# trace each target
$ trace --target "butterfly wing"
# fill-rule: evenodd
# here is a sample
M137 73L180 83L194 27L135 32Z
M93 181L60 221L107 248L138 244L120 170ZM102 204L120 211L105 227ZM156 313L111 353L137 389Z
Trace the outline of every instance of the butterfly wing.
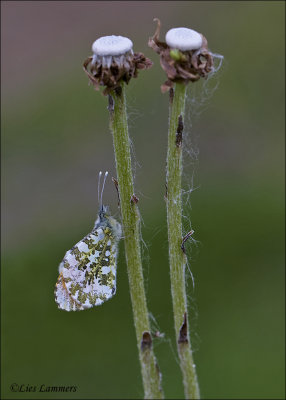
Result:
M98 227L67 252L60 266L60 274L56 289L56 298L59 308L69 311L86 309L101 304L113 296L116 291L116 269L117 247L117 240L114 235L112 229L108 227Z
M55 289L55 299L58 305L58 308L64 310L68 311L72 311L83 310L84 309L82 305L73 300L68 290L64 281L63 275L62 271L58 278Z

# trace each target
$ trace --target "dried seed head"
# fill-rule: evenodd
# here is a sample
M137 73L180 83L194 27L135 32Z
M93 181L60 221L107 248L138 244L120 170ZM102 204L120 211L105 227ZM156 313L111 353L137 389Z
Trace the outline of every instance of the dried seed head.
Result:
M137 77L137 69L146 69L152 67L152 62L141 53L136 53L134 54L132 49L133 45L132 41L128 38L125 37L112 35L99 38L92 45L93 56L88 58L84 63L83 68L89 79L96 89L98 90L100 86L106 86L103 94L107 95L111 91L119 87L122 81L128 83L132 77Z
M122 55L128 52L132 51L133 44L130 39L125 37L112 35L113 36L105 36L98 39L93 43L92 48L93 53L98 56L115 56Z
M129 66L128 62L130 62L133 55L133 44L130 39L125 37L112 35L113 36L105 36L98 39L94 42L92 46L92 50L94 54L91 62L92 66L100 66L110 68L112 64L116 65L121 68L124 64L127 69Z
M167 75L168 79L161 87L162 92L165 92L174 86L174 82L184 82L186 85L189 81L194 82L200 79L200 77L206 77L209 72L213 71L213 56L209 50L206 38L201 34L193 30L186 28L174 28L168 31L166 35L166 43L159 40L160 29L161 25L160 20L156 18L154 21L157 21L157 27L154 35L149 40L148 45L160 55L160 63Z
M165 37L166 42L169 47L173 49L178 49L182 51L196 50L201 47L203 42L202 37L199 33L191 29L182 27L180 28L174 28L168 31Z

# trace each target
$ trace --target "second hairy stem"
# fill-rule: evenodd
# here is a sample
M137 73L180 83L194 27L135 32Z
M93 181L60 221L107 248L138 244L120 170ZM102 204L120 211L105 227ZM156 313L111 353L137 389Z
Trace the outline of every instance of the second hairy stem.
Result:
M145 399L161 399L163 396L160 385L160 375L152 348L152 343L145 292L142 267L140 245L140 218L138 209L134 196L133 179L131 163L130 144L128 130L124 83L109 95L109 100L110 122L113 139L120 201L125 249L131 298L140 361L145 395Z
M170 268L171 290L173 306L175 329L180 365L182 371L185 395L186 399L199 399L199 390L196 373L195 366L193 362L187 315L187 303L185 285L185 278L186 256L181 247L182 243L182 205L181 190L182 168L182 140L185 106L186 86L182 83L176 83L175 90L171 89L170 96L169 132L168 139L167 170L167 214Z

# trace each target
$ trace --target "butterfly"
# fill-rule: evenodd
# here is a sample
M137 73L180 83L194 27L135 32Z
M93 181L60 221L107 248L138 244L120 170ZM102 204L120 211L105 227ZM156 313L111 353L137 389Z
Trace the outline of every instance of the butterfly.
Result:
M101 304L111 298L116 292L116 278L118 247L118 243L121 237L121 226L119 222L109 214L108 207L102 205L102 197L106 179L108 172L106 172L104 178L101 194L100 206L98 216L92 231L70 249L66 253L62 261L59 266L59 276L55 288L55 300L59 309L67 311L75 311L87 309ZM98 199L99 197L99 189L102 172L100 172L98 182Z

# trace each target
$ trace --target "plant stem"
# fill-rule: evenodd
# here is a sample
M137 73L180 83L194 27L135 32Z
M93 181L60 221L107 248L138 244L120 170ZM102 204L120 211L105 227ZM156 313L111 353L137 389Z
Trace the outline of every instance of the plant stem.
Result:
M131 163L130 144L128 131L124 82L120 88L113 91L109 97L110 124L113 137L120 202L126 258L131 298L135 327L145 395L145 399L163 399L163 394L160 385L160 375L153 351L144 285L140 247L140 217L136 201L132 200L134 192Z
M167 214L170 268L171 290L173 306L175 329L181 370L182 370L185 395L186 399L199 399L199 389L194 362L193 361L190 338L187 321L187 303L185 285L185 278L186 256L181 247L182 241L182 206L181 189L182 167L182 143L183 123L185 108L186 84L176 82L174 92L170 92L169 128L168 141L167 168Z

